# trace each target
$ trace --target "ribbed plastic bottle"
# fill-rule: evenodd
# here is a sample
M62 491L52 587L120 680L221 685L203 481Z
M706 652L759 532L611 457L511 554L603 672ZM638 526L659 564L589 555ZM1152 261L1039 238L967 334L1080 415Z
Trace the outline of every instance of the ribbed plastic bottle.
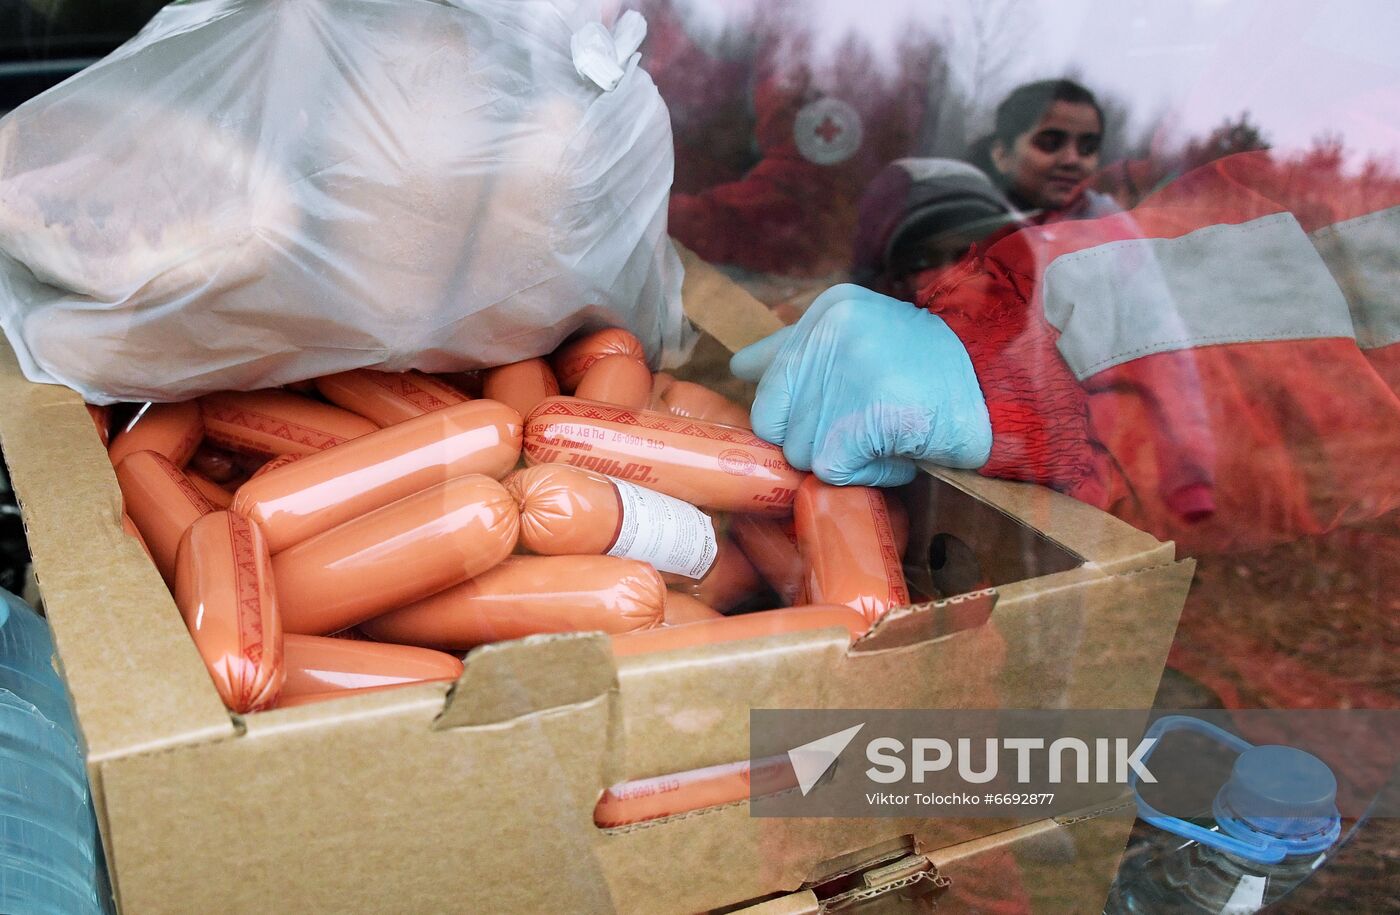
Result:
M65 686L54 665L54 646L47 622L25 602L7 591L0 589L0 689L5 689L33 704L48 719L61 727L76 740L77 735Z
M101 861L85 769L64 687L53 666L52 645L46 623L27 605L9 593L0 590L0 911L12 915L95 915L104 911L100 886Z
M1336 805L1336 779L1329 767L1315 756L1295 748L1283 746L1254 746L1194 718L1191 725L1174 725L1216 737L1240 750L1229 778L1216 795L1213 806L1213 827L1162 815L1139 801L1139 816L1149 827L1135 832L1105 906L1105 915L1187 915L1194 913L1241 915L1256 912L1275 902L1303 882L1340 835L1340 819Z

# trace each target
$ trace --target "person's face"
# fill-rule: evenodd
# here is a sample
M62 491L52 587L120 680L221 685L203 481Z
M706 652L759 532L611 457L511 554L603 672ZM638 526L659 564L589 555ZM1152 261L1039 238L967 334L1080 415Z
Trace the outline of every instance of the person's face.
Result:
M1055 101L1033 129L1017 137L1009 150L1001 141L994 142L992 150L993 162L1016 194L1033 207L1053 210L1067 205L1073 198L1076 190L1097 167L1103 128L1094 107L1090 104Z

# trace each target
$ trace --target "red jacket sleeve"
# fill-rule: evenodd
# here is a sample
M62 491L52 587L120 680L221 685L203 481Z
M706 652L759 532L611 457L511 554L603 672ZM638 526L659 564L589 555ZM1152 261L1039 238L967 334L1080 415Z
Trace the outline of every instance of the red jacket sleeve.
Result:
M1373 518L1400 508L1399 292L1381 280L1400 245L1400 197L1344 191L1258 154L1246 154L1189 173L1127 214L1024 230L975 253L953 273L919 294L919 303L942 316L966 344L987 401L995 442L983 474L1046 484L1081 498L1194 552L1253 548Z

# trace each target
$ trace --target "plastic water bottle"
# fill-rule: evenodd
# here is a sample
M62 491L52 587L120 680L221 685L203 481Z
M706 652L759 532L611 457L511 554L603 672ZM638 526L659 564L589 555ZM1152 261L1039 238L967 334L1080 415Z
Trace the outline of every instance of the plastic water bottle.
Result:
M0 728L0 911L12 915L79 915L103 912L100 871L102 864L82 753L75 738L66 692L52 664L52 645L45 622L19 599L0 590Z
M1248 915L1273 903L1307 879L1323 852L1338 840L1341 825L1336 804L1336 779L1329 767L1310 753L1286 746L1255 746L1197 719L1174 716L1160 719L1147 736L1182 729L1208 734L1240 751L1229 778L1217 793L1213 806L1214 827L1208 827L1158 813L1139 798L1139 815L1149 828L1135 833L1103 911L1108 915L1156 915L1160 913L1211 913L1215 915Z
M47 718L62 728L76 740L77 735L66 689L54 665L54 646L47 622L23 600L4 590L0 590L0 687L31 703Z

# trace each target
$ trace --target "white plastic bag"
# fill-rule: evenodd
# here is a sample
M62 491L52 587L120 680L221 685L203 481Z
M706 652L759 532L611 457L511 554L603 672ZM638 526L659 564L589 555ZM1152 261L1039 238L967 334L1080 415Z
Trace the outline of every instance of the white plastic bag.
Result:
M12 112L0 124L0 320L30 379L68 384L92 401L184 399L214 390L267 387L359 367L455 372L546 354L578 328L618 324L639 335L654 365L677 361L692 337L680 307L681 266L664 232L674 158L667 110L635 53L646 26L632 13L611 34L564 0L196 0L167 7L136 37L102 61Z

